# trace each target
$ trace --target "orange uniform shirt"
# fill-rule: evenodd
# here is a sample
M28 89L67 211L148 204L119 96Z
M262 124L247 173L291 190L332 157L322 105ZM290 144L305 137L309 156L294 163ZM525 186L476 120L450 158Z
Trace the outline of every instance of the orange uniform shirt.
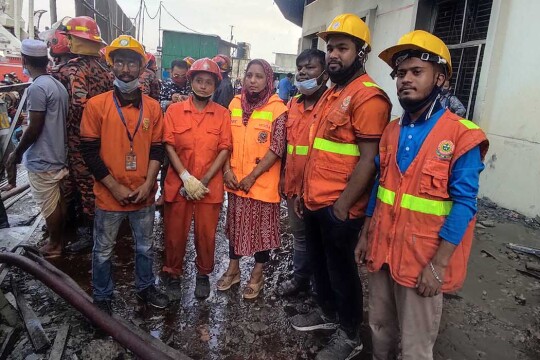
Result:
M190 174L200 180L206 173L222 150L232 150L231 118L229 110L211 100L201 112L196 109L190 96L188 100L170 105L165 115L163 142L174 146L177 155ZM165 180L164 201L173 202L185 200L179 193L182 183L178 173L171 167L168 172ZM223 202L224 187L223 174L220 168L215 176L211 179L208 185L210 191L199 203L219 203Z
M384 92L373 81L368 75L364 74L353 81L344 88L338 89L334 86L323 94L314 111L315 122L310 131L310 154L305 170L303 187L304 191L304 201L307 208L314 211L334 204L344 190L361 155L342 154L343 150L333 150L342 144L348 147L345 152L349 152L361 139L380 139L385 128L389 121L391 106L390 101ZM363 217L370 195L370 188L368 188L357 203L350 209L349 214L351 218ZM327 149L326 151L317 149L317 145Z
M91 98L87 103L81 120L81 138L101 139L100 156L111 174L116 181L132 190L136 189L145 182L148 170L150 150L152 143L161 143L163 130L162 112L158 102L146 95L142 95L143 113L141 124L133 139L133 151L136 155L137 169L133 171L126 171L126 156L130 151L130 144L125 127L118 113L113 100L114 92L109 91ZM94 184L94 191L96 199L96 206L100 209L108 211L134 211L153 204L155 194L157 190L157 182L145 202L140 204L131 204L123 206L117 201L107 187L97 180ZM133 136L139 117L139 109L130 104L121 108L128 129Z
M301 195L303 178L305 166L308 158L309 142L309 130L313 123L314 119L312 115L315 104L306 109L305 104L301 97L295 97L290 101L289 106L288 119L286 124L287 130L287 153L285 169L285 184L284 191L288 198L295 196Z

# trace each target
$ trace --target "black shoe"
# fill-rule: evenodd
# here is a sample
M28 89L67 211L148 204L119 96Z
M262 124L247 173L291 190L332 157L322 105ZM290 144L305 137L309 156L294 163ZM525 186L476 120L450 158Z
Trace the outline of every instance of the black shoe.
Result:
M147 304L155 307L161 309L163 309L167 307L169 303L168 297L160 292L152 284L150 286L136 294L137 298L141 300Z
M92 237L86 237L84 238L71 244L67 246L66 246L65 250L67 253L74 254L79 254L91 251L91 250L93 246L93 241Z
M170 301L180 300L182 295L182 286L181 277L175 277L164 271L160 276L160 280L161 284L165 287L165 293Z
M285 282L279 286L277 291L280 296L295 296L302 292L308 292L310 287L308 279L304 280L299 280L295 278Z
M94 300L94 306L95 306L102 311L110 316L112 316L112 304L110 300Z
M195 296L197 298L202 299L207 298L210 294L210 284L208 275L197 275L196 279Z

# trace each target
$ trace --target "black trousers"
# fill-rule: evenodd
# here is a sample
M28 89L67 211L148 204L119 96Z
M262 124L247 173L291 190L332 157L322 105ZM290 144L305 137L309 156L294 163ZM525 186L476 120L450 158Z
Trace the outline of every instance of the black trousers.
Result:
M304 210L304 217L306 232L306 241L307 249L313 271L317 295L316 299L318 304L326 314L338 314L340 327L350 336L356 333L363 317L363 305L362 288L358 273L358 269L354 259L354 251L364 219L349 219L342 221L336 218L333 212L333 208L329 206L316 211Z
M270 259L270 250L264 250L266 251L257 252L254 254L255 262L258 263L263 263L263 264L269 261ZM239 255L234 254L234 248L233 246L229 246L229 258L234 260L238 260L243 256Z

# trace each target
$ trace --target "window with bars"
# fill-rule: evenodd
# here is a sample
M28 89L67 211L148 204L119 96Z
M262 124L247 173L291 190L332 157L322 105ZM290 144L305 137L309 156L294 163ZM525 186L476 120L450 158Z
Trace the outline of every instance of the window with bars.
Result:
M437 0L436 16L432 32L443 40L449 47L452 59L453 75L451 81L455 94L467 109L466 117L472 118L485 45L493 0Z

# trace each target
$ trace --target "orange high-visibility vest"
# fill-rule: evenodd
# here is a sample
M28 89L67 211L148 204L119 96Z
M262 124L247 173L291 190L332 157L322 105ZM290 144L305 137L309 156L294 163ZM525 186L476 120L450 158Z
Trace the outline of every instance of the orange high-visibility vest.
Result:
M321 98L313 111L313 116L317 118L310 131L309 138L311 146L303 177L304 203L309 210L314 211L333 204L343 192L361 156L357 142L358 138L352 125L353 119L353 109L357 108L374 97L384 98L388 112L391 105L390 101L382 89L365 73L354 80L344 88L338 91L333 88L329 89ZM370 191L368 189L351 208L349 212L349 218L362 218L368 203ZM381 119L369 119L366 123L370 121L380 123ZM383 119L385 126L389 119Z
M304 100L300 101L298 96L292 98L288 105L288 117L286 125L287 129L287 154L286 163L284 169L284 192L288 198L301 195L302 189L302 184L305 166L308 158L309 148L309 130L313 123L313 118L312 113L316 104L306 110Z
M434 256L440 244L439 232L452 208L452 201L448 192L448 183L453 166L461 156L480 144L482 160L488 150L489 144L485 134L477 125L454 114L447 110L439 119L425 140L418 154L407 170L402 174L397 164L396 156L398 148L400 129L399 121L392 121L385 130L380 143L380 184L378 189L376 206L368 233L368 249L367 258L369 271L378 271L384 263L388 264L393 279L402 286L415 287L418 277ZM455 291L461 287L465 279L467 264L471 248L476 216L471 221L462 240L455 250L444 275L443 292Z
M252 172L259 162L262 160L269 149L272 138L272 123L288 109L283 102L278 96L274 94L270 98L267 104L253 112L246 127L243 123L242 116L241 97L237 96L232 100L229 106L231 113L231 124L233 144L233 148L230 160L232 170L239 182ZM278 191L278 187L280 175L281 160L278 160L264 173L258 178L247 194L241 190L235 191L229 188L225 189L229 192L242 197L246 197L266 202L275 203L280 203L280 196Z

